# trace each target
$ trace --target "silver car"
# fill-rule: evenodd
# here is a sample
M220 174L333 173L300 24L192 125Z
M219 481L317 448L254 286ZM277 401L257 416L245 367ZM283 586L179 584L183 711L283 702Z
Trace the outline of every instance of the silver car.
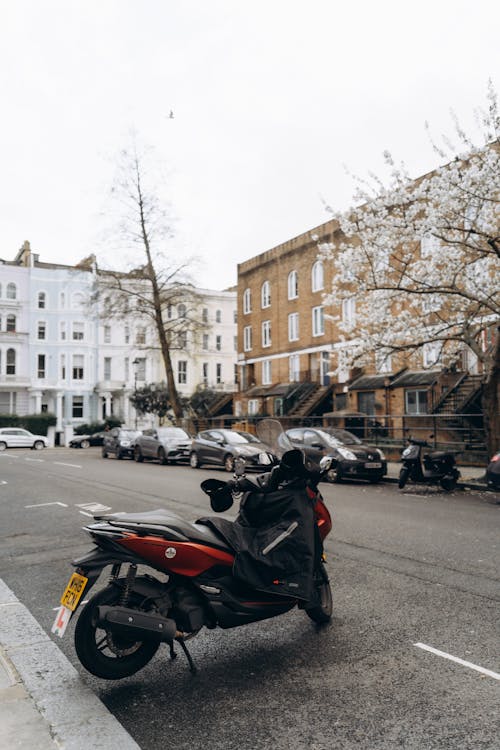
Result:
M141 462L145 459L156 459L162 464L173 463L180 461L188 461L191 447L191 437L183 429L176 427L158 427L160 428L147 429L135 439L134 448L134 458L137 462Z
M3 451L7 448L11 448L28 447L32 449L39 450L48 447L48 440L46 436L36 435L23 428L6 427L0 429L0 451Z

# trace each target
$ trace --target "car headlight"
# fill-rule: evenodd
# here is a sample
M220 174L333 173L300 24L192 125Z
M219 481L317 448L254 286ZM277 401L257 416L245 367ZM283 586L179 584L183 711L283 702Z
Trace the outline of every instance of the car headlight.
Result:
M338 447L337 450L343 458L347 459L348 460L356 460L356 456L353 452L348 449L344 447Z
M120 441L120 446L123 447L128 447L130 445L130 441L124 440L122 441Z
M376 449L381 459L385 461L385 457L386 459L384 452L380 449L376 448L378 449Z

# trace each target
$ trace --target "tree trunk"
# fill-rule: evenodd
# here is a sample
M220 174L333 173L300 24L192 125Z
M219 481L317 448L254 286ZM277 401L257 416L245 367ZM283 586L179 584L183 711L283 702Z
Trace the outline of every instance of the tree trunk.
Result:
M500 325L496 331L496 338L493 345L492 364L486 381L483 388L482 405L487 449L489 458L500 449Z

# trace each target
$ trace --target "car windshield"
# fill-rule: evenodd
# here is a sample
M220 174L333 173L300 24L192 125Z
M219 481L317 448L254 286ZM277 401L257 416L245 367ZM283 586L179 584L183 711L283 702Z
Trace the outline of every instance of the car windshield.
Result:
M130 439L134 438L140 434L140 431L132 430L121 430L118 437L123 438Z
M226 430L222 432L223 436L226 442L230 444L239 444L248 443L259 442L257 438L253 435L251 433L235 431Z
M190 440L189 436L183 429L175 427L170 427L166 428L162 428L158 429L158 436L161 438Z
M346 430L331 428L324 431L320 431L328 443L333 446L344 445L358 445L362 443L360 439L352 433Z

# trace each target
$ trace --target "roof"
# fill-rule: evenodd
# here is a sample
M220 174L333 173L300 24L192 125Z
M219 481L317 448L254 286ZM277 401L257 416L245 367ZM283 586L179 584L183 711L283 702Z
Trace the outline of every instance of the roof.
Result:
M357 378L349 385L349 390L362 390L367 389L371 390L383 388L388 383L391 378L391 374L380 374L376 375L364 375Z
M290 383L279 383L269 386L255 386L247 390L245 394L246 397L257 397L280 396L284 395L290 387Z
M391 384L390 388L417 386L429 386L435 383L441 373L441 370L425 370L423 371L405 371L400 376L395 378Z

